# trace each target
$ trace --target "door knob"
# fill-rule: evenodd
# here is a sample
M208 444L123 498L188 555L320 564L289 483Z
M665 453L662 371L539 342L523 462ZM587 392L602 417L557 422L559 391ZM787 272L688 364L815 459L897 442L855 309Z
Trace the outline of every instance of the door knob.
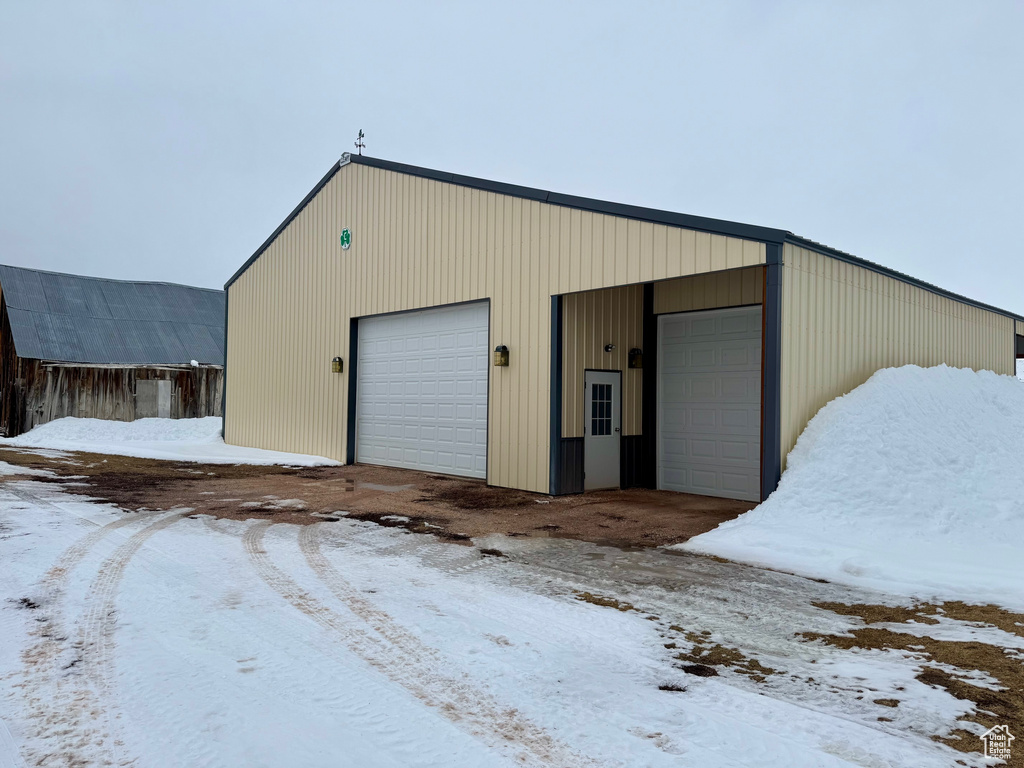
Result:
M616 432L620 432L620 428L618 427L616 427L614 431Z

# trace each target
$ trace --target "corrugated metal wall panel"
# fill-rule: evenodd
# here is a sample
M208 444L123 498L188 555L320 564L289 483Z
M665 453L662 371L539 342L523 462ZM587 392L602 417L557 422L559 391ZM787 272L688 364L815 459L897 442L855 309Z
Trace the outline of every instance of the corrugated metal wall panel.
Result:
M789 244L784 247L782 326L781 444L783 462L806 424L824 404L862 384L878 369L909 364L931 366L940 364L1013 374L1011 349L1015 320L952 300L873 271Z
M643 346L643 285L630 286L568 295L563 298L563 437L583 437L583 404L584 370L589 369L622 370L622 426L624 436L641 434L642 370L628 368L628 349ZM612 352L604 352L604 346L610 343L616 347Z
M491 347L506 343L512 354L509 368L491 369L488 482L542 492L548 491L550 296L711 270L764 264L765 245L540 203L355 164L342 167L230 289L226 439L235 444L324 455L344 461L346 453L349 318L486 298L491 298ZM337 354L347 361L343 376L330 373L330 359ZM338 240L342 226L352 230L352 248L342 251Z
M763 303L764 278L762 266L720 272L714 272L655 283L654 289L654 313L662 314Z
M1024 335L1024 321L1017 320L1015 323L1015 333L1019 335Z

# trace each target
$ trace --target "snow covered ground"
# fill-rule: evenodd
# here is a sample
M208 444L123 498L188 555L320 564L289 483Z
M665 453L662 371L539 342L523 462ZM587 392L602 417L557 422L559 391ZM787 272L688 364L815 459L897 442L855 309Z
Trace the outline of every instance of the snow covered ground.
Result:
M756 509L682 545L678 548L924 599L958 599L973 603L991 602L1013 610L1024 610L1024 410L1024 385L1014 377L941 366L927 369L909 366L879 371L863 385L826 405L810 422L791 453L778 490Z
M850 620L811 606L810 600L865 599L864 594L787 575L658 551L628 552L560 539L491 539L479 545L500 547L508 556L496 557L426 536L349 520L300 526L187 517L187 509L128 514L26 477L0 482L0 766L102 764L147 766L695 766L950 766L958 758L980 763L929 740L970 706L913 678L917 662L900 654L851 652L795 640L795 630L844 631ZM720 643L745 638L763 661L780 670L763 687L740 675L695 678L674 665L664 632L686 629ZM627 598L636 608L619 610L578 600L584 590ZM870 699L898 695L899 709L879 708Z
M235 464L307 466L336 465L340 462L322 457L280 452L225 444L221 435L222 419L217 416L197 419L174 419L144 418L131 422L78 418L63 418L41 425L18 437L0 440L0 446L44 448L54 450L81 451L155 459L221 464Z

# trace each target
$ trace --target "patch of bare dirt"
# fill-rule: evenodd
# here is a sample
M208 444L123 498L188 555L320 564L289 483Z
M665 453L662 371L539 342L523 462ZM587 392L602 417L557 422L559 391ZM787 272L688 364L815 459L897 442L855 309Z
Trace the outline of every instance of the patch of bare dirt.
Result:
M814 606L840 615L860 617L867 624L916 622L932 625L940 623L934 617L938 607L932 606L920 605L909 608L900 606L892 606L877 604L847 604L835 602L814 602Z
M433 476L429 478L438 484L418 500L422 503L436 505L441 504L458 510L488 510L517 508L537 503L542 496L514 489L489 487L484 485L471 485L461 481Z
M917 679L928 685L943 688L956 698L974 703L977 710L964 718L987 729L998 724L1008 725L1012 733L1024 733L1024 657L1020 652L981 642L940 640L876 626L853 628L843 635L826 635L818 633L800 633L800 637L810 641L819 641L846 650L857 648L900 651L920 656L922 663ZM992 626L1020 635L1024 622L1024 615L1010 612L991 605L975 606L956 601L942 604L921 604L908 609L864 604L848 605L825 603L815 605L843 615L860 616L867 624L888 623L938 623L934 616L945 615L981 626ZM981 746L977 735L965 729L955 729L949 737L933 737L959 751L977 753ZM977 684L969 674L975 671L983 672L998 682L999 690ZM1024 765L1024 752L1017 752L1009 765ZM885 699L874 702L885 706L898 707L897 699Z
M48 457L17 449L1 448L0 459L10 463L53 472L55 476L32 479L61 484L65 491L85 495L131 510L189 507L195 513L233 519L266 519L278 523L308 524L334 517L345 517L431 534L450 541L467 543L474 538L496 533L512 536L563 537L622 547L654 547L685 541L751 509L752 503L650 490L604 491L572 496L555 497L489 486L480 481L365 465L308 468L208 465L72 452L62 457Z
M581 592L577 591L575 594L576 599L596 605L604 607L609 607L623 612L634 611L638 610L631 604L622 602L614 598L593 594L589 592Z
M675 658L686 663L681 669L692 674L702 674L691 670L693 666L712 668L727 667L750 678L756 682L764 682L768 676L776 673L775 669L763 665L755 659L748 657L735 648L730 648L717 644L703 644L699 642L693 644L691 650L677 654Z

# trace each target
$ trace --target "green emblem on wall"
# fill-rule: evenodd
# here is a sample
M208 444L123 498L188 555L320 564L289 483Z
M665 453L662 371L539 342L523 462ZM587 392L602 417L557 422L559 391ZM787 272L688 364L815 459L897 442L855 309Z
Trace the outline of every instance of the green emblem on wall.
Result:
M347 228L343 228L340 237L340 243L343 250L348 250L351 245L351 231Z

